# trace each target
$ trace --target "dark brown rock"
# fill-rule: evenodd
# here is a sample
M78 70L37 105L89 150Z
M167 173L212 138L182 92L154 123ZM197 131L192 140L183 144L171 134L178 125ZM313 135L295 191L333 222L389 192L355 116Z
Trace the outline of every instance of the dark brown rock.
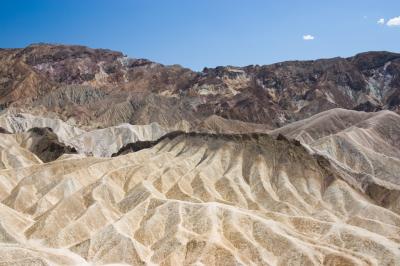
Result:
M43 162L49 162L55 160L64 154L73 154L77 153L76 149L68 146L64 144L59 141L57 135L53 132L51 128L31 128L25 133L24 133L22 145L38 156ZM27 143L31 143L28 146Z
M129 59L121 53L103 49L93 49L81 46L39 44L29 46L24 49L0 49L0 105L4 109L10 106L26 108L39 112L50 111L57 113L62 119L74 118L80 125L98 126L105 127L127 122L134 124L146 124L152 122L157 122L164 126L173 126L185 119L194 126L210 116L217 115L223 118L278 127L332 108L341 108L368 111L387 109L399 112L400 68L400 54L385 52L372 52L364 53L348 58L336 58L311 61L291 61L262 66L252 65L244 67L222 66L214 68L206 68L201 72L195 72L177 65L166 66L143 59Z

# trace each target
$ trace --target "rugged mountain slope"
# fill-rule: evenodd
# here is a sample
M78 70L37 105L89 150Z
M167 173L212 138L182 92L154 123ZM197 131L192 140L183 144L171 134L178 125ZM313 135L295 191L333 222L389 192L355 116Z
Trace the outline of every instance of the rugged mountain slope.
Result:
M349 183L323 158L309 154L307 150L297 143L260 134L232 135L186 134L182 133L164 139L152 148L108 159L93 158L57 160L48 164L26 167L19 170L2 170L0 175L15 182L13 187L4 187L3 191L0 220L4 228L1 235L9 237L0 244L2 262L11 264L20 262L21 257L29 263L43 263L74 264L85 261L100 264L113 263L174 265L181 264L231 265L235 264L294 265L354 265L395 265L400 259L400 210L396 198L386 207ZM42 245L34 245L39 240Z
M290 138L297 139L306 144L309 144L321 138L334 134L351 127L360 122L375 116L378 113L372 112L362 112L343 109L333 109L331 110L325 111L306 119L295 122L269 132L270 134L275 135L282 134Z
M86 47L42 44L29 46L23 49L0 49L0 102L4 108L11 105L29 109L39 114L54 112L64 120L70 119L78 124L105 127L127 122L134 124L146 124L156 122L165 127L174 127L183 120L195 125L212 115L246 122L266 124L271 127L277 127L318 113L325 110L339 107L349 109L371 111L387 109L399 112L400 66L400 55L386 52L372 52L360 54L349 58L336 58L311 61L292 61L263 66L231 67L219 67L196 72L177 66L165 66L142 59L130 59L117 52L100 49L91 49Z
M16 133L21 133L28 132L35 128L48 128L56 134L51 138L57 137L57 142L60 141L63 146L67 146L72 148L81 154L92 155L102 157L109 157L114 153L127 144L138 141L153 141L158 139L170 131L161 127L156 122L149 125L138 125L122 124L118 126L101 129L96 129L87 131L78 127L69 124L59 119L35 116L27 113L19 113L5 112L0 117L0 126L9 132ZM21 146L30 149L37 149L37 143L31 145L32 139L31 133L21 134L20 142L26 143ZM25 142L29 139L31 140L29 144Z
M283 134L289 137L297 139L330 158L344 167L350 169L358 174L364 179L369 179L378 180L388 185L400 185L399 173L400 169L400 116L394 112L388 111L382 111L374 113L368 113L351 111L342 109L334 109L319 114L305 120L296 122L271 132L272 135Z

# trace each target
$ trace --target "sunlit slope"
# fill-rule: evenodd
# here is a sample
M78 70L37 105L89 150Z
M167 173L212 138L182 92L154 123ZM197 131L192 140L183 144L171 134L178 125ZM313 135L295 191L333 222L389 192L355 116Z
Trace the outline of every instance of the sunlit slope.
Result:
M400 185L400 116L394 112L388 111L382 111L374 113L359 112L341 109L334 109L319 114L307 119L296 122L271 132L271 134L276 135L280 133L288 137L297 139L330 158L344 167L367 178L390 185L391 184Z
M17 240L10 244L10 240L1 244L3 262L14 265L21 257L32 256L43 262L73 264L80 260L100 264L114 263L175 265L179 264L230 265L236 264L279 265L334 265L357 264L395 265L400 259L400 220L399 197L384 205L348 182L325 158L312 155L298 143L282 139L278 140L266 135L213 135L192 133L166 138L152 148L112 158L78 158L60 159L50 163L0 171L1 178L15 181L13 188L3 188L1 221L7 233ZM17 229L11 220L16 214L23 220ZM58 256L48 255L60 252Z

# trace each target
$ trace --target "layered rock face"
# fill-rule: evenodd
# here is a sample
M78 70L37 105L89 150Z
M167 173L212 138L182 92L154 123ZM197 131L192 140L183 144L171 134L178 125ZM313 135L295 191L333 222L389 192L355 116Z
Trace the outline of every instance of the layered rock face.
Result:
M118 52L74 46L40 44L21 49L0 50L0 132L0 265L400 265L400 119L398 105L400 55L386 52L363 53L354 57L280 63L268 66L222 67L195 72L178 66L165 66L142 59L129 59Z
M137 125L123 124L113 127L91 130L85 130L67 123L59 119L55 119L46 117L34 116L27 113L17 113L15 114L6 112L0 116L0 124L7 132L18 133L22 133L37 128L49 128L63 144L72 148L79 153L87 155L92 155L100 157L109 157L124 146L130 143L140 141L155 141L171 130L163 128L156 123L148 125Z
M374 111L385 109L399 112L400 62L400 55L386 52L372 52L360 54L349 58L336 58L311 61L292 61L263 66L228 67L207 68L200 72L194 72L176 65L166 66L143 59L131 59L118 52L77 46L39 44L29 46L23 49L0 49L0 103L3 108L13 106L28 109L39 114L55 113L64 120L70 120L82 125L97 127L115 126L121 123L146 124L156 122L165 127L177 127L183 120L194 126L213 115L249 123L262 123L274 128L299 120L329 109L342 108L366 111Z

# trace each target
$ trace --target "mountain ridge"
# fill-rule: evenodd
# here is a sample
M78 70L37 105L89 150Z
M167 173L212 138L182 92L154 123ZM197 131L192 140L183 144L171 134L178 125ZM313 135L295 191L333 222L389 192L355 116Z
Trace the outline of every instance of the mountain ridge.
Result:
M64 120L70 119L83 126L96 127L110 127L121 123L144 124L156 122L165 127L173 127L182 120L187 120L193 127L211 115L250 123L265 124L274 128L309 117L322 111L334 108L342 108L363 111L374 111L385 109L399 112L400 98L400 54L387 52L365 52L346 58L335 58L306 61L289 61L267 65L251 65L243 67L230 66L211 68L198 72L176 65L167 66L144 59L134 59L126 57L122 53L104 49L92 49L84 46L44 45L40 44L22 49L0 50L0 105L4 108L18 108L39 114L53 113Z

